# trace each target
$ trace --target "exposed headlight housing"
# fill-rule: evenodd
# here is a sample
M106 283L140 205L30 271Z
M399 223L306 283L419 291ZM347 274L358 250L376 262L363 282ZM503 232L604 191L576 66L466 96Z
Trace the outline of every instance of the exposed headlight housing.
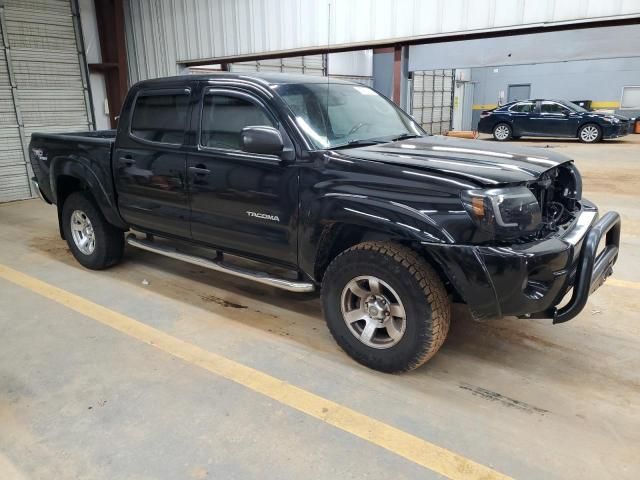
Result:
M499 238L514 238L534 232L540 228L542 220L540 205L531 191L523 186L515 187L499 188L483 190L469 190L461 192L461 198L464 206L473 221L482 229Z

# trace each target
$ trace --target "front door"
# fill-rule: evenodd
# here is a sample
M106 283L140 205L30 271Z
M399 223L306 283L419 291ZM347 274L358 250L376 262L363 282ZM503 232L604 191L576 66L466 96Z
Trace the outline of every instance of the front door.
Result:
M572 123L571 112L568 108L561 104L553 101L541 101L539 113L536 123L537 129L537 133L547 136L560 136L558 137L570 136L570 128Z
M281 127L276 117L256 95L249 91L208 87L203 90L202 98L199 141L197 152L188 154L188 169L191 203L191 226L193 239L228 252L250 253L259 259L269 260L292 266L297 263L297 236L298 170L294 164L283 163L279 156L248 153L241 150L240 143L241 130L248 126L272 126L280 129L286 144L291 144L285 132Z
M186 155L183 146L187 123L190 91L183 89L143 90L136 95L131 117L123 119L116 143L118 147L114 152L113 157L118 197L118 208L124 220L133 226L145 231L185 238L190 238L189 219L190 215L186 179Z

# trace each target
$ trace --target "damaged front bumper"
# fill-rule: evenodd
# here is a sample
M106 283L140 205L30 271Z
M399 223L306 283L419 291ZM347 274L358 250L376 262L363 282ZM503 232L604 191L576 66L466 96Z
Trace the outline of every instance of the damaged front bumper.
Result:
M588 296L596 290L612 272L612 268L617 259L620 239L620 216L615 212L609 212L599 219L597 208L584 200L578 219L565 231L546 239L526 244L505 246L474 246L452 245L430 248L428 254L436 260L456 291L467 305L475 319L484 320L506 316L517 316L523 318L551 318L555 324L565 322L575 317L585 306ZM572 295L567 304L558 307L572 288ZM604 249L598 251L602 238L606 239Z
M530 317L541 318L552 318L554 323L562 323L572 319L580 313L586 304L589 295L602 285L606 279L613 273L613 266L617 260L619 250L621 227L621 220L618 212L608 212L591 227L586 234L576 266L572 284L573 291L571 298L567 304L559 308L553 306L544 311L530 315ZM603 237L605 241L604 249L598 254L598 248Z

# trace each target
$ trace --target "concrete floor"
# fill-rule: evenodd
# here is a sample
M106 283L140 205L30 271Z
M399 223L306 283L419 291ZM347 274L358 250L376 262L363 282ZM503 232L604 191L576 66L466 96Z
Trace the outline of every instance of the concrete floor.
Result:
M515 478L529 479L640 478L640 219L640 135L597 145L548 141L519 141L514 143L555 149L575 158L584 175L586 196L596 201L602 210L617 209L623 216L622 250L614 278L592 297L582 315L567 324L552 326L549 321L508 319L482 324L471 321L462 308L456 308L451 333L441 352L424 367L403 376L383 375L357 365L337 348L323 322L318 301L288 294L129 248L124 263L106 272L91 272L77 265L57 233L55 210L37 200L0 205L0 263L197 346L270 375ZM442 478L420 465L262 394L179 359L5 279L0 280L0 478L164 479L335 478Z

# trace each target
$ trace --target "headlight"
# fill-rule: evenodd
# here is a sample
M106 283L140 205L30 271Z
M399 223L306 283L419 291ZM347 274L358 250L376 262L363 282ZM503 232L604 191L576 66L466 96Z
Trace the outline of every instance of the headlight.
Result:
M461 198L465 208L475 223L482 229L497 237L506 238L514 238L530 232L536 231L541 225L541 211L537 200L531 191L525 187L509 187L484 190L470 190L461 192Z
M610 123L615 124L620 123L620 121L618 118L614 117L605 117L602 119Z

